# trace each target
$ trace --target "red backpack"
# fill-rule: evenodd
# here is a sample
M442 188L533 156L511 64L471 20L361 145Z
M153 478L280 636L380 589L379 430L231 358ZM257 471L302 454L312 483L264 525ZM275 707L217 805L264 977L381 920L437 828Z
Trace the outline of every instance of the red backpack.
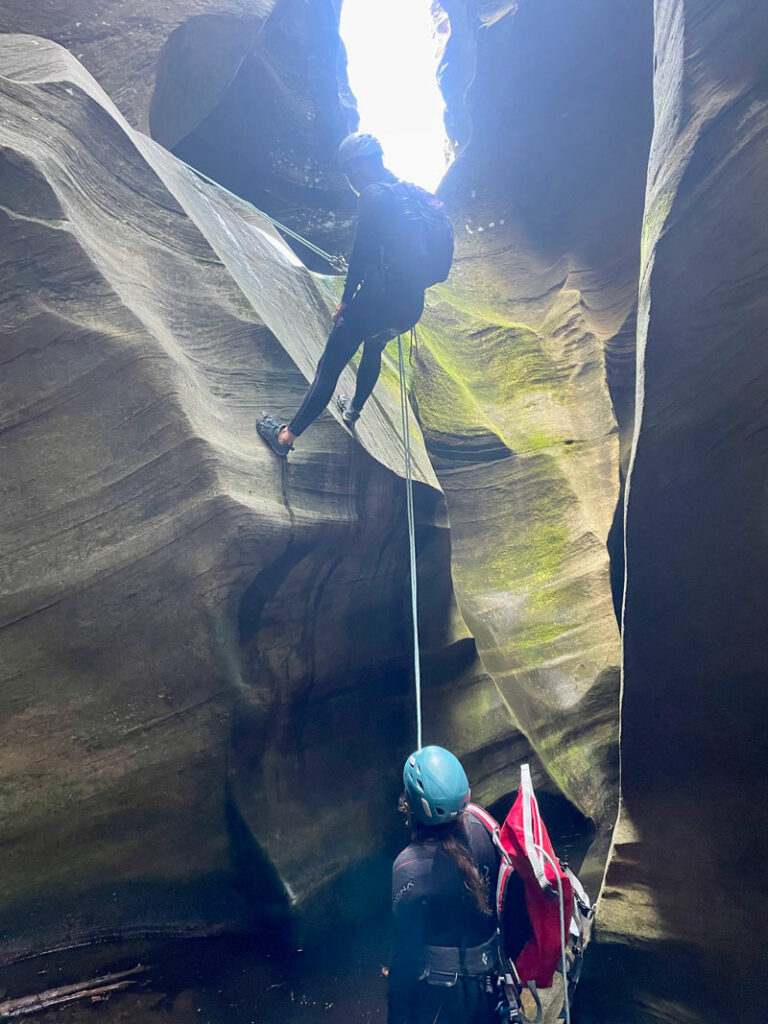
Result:
M580 973L586 922L594 913L587 894L573 873L560 865L541 817L531 780L528 764L521 766L521 781L518 795L502 827L489 814L473 804L468 810L488 828L501 855L496 896L496 911L499 924L501 962L509 983L514 985L518 999L522 986L527 986L535 993L536 988L549 988L552 984L555 971L562 968L563 944L566 952L566 969L569 990L574 988ZM560 891L563 899L562 932L561 927Z

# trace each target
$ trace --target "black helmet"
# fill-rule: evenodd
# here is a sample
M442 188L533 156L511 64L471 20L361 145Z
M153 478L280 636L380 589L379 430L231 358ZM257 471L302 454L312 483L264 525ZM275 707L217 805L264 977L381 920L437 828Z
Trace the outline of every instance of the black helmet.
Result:
M355 132L346 136L338 148L338 164L343 168L353 160L359 157L383 157L382 146L378 139L369 133Z

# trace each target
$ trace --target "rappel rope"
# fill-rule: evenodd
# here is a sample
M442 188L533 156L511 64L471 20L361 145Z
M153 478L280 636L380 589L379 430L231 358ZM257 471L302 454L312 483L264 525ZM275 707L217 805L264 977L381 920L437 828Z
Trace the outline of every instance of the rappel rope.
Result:
M281 232L289 236L299 242L308 249L327 262L336 270L344 272L347 268L347 261L340 255L332 255L255 206L247 200L226 188L214 179L210 177L200 170L177 157L179 161L196 175L207 182L215 186L234 200L248 208L269 222Z
M557 884L560 919L560 936L562 971L563 980L565 1020L566 1024L571 1024L570 1008L568 986L567 962L565 928L565 916L562 880L558 868L553 859L542 846L534 843L534 847L539 854L546 858L554 873Z
M415 522L413 496L412 461L410 443L410 431L406 374L402 340L402 336L398 333L398 351L404 458L405 465L410 567L413 640L414 674L417 735L417 751L422 748L421 682L418 627ZM411 336L413 342L416 329L412 329Z
M398 334L398 350L403 441L406 481L406 496L408 525L413 637L414 679L415 688L417 749L422 749L421 677L420 668L418 624L415 525L413 494L412 459L410 444L410 429L406 375L402 341L402 336ZM346 261L341 255L332 255L255 206L247 200L231 191L203 172L184 161L179 161L200 178L213 185L237 202L245 206L269 222L281 232L293 238L325 261L336 270L343 271L348 268ZM415 329L411 329L411 354L415 346Z

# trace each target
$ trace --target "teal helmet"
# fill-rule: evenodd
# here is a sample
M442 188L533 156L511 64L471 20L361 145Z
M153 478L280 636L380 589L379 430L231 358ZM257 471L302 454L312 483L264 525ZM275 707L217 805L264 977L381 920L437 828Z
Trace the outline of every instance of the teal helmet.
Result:
M427 826L444 824L457 819L469 804L470 789L466 774L459 760L451 753L442 747L431 745L414 752L406 761L403 772L405 790L411 811L415 819Z
M360 157L383 157L381 142L371 134L359 132L355 132L346 136L338 147L338 164L343 168L353 160Z

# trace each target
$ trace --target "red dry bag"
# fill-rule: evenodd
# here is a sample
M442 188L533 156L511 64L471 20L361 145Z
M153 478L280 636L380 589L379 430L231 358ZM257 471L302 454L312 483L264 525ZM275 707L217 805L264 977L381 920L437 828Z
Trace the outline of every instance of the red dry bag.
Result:
M560 866L541 816L533 789L528 765L521 765L520 791L499 832L499 842L509 861L501 865L497 894L497 909L503 946L506 914L515 914L515 908L506 905L512 872L516 872L523 885L525 905L530 923L529 937L520 950L513 953L512 958L521 982L525 984L532 980L541 989L552 985L554 972L561 963L561 923L557 878L561 881L564 907L564 924L563 941L567 944L574 903L573 885L568 875ZM552 859L552 865L542 853L541 849Z

